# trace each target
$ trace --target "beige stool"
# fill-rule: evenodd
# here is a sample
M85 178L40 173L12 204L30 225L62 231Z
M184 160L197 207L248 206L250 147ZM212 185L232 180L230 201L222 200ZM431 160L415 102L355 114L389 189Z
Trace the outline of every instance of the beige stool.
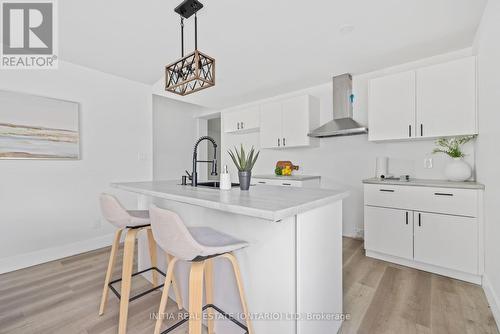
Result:
M150 210L150 215L153 233L156 241L161 249L174 256L168 263L166 281L162 296L154 333L159 334L165 309L167 304L170 285L173 276L175 264L180 260L191 262L189 281L189 320L185 319L172 326L162 333L168 333L183 323L189 321L189 334L202 334L202 311L207 310L208 314L208 334L214 334L213 310L222 314L228 319L250 334L254 334L248 310L238 263L232 252L247 247L247 243L207 227L197 227L187 228L179 216L171 211L152 206ZM230 316L213 304L213 262L214 258L225 258L231 262L239 291L242 308L246 319L246 326ZM203 307L203 283L205 279L205 290L206 303Z
M100 202L102 213L105 219L117 228L113 242L100 305L99 315L103 314L106 308L109 288L113 291L120 300L119 321L119 334L125 334L126 330L128 313L128 306L129 302L141 297L164 286L164 284L158 285L158 274L166 275L157 268L157 261L156 244L153 237L149 219L149 212L146 210L125 210L119 202L114 196L107 194L101 194L100 198ZM133 273L133 268L136 238L138 233L143 230L147 232L151 264L151 268L135 273ZM152 280L153 288L130 298L131 281L133 276L146 272L152 270ZM126 230L123 258L122 273L122 277L113 281L111 279L114 268L116 254L119 247L121 237L123 230ZM182 309L182 302L181 295L175 280L175 276L171 275L168 282L168 287L172 281L179 309ZM120 295L111 284L119 282L121 280L121 290Z

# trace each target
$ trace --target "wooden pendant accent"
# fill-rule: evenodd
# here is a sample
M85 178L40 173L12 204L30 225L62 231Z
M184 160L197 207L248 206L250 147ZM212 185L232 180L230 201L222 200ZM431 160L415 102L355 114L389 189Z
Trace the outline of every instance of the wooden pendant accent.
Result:
M175 62L166 66L165 71L166 77L165 86L165 90L183 96L211 87L215 85L215 59L208 56L197 50Z

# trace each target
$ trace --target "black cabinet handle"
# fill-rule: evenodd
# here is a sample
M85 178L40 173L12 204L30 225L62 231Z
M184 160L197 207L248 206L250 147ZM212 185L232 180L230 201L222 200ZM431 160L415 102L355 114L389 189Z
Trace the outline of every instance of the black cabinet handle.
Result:
M421 136L423 136L423 124L420 124L420 128Z
M434 193L434 195L439 196L454 196L454 194L450 193L442 193L436 192L438 193Z
M395 190L389 189L379 189L379 191L384 192L395 192Z
M237 127L238 131L240 128L240 124L241 123L237 122Z
M420 228L421 224L421 213L419 213L418 216L418 225Z
M406 225L410 224L409 223L409 214L410 213L406 212Z
M284 137L283 140L283 146L286 146L286 141Z
M289 183L282 183L282 185L291 186L291 184Z
M278 137L278 146L280 146L280 139Z
M245 123L241 122L241 129L244 129L244 124Z
M266 182L264 181L258 181L259 184L266 184Z
M411 139L412 135L412 127L413 126L409 125L409 136Z

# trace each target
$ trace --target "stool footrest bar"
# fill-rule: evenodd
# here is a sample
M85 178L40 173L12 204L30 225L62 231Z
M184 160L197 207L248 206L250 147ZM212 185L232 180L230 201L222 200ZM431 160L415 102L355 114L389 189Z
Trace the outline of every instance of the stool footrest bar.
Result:
M232 322L245 331L245 334L248 334L248 327L243 324L227 313L215 305L211 304L206 304L208 305L203 306L202 310L204 311L209 308L211 308L219 313ZM171 326L161 333L162 334L166 334L171 332L180 326L189 321L189 318L185 318Z
M137 295L130 298L129 297L129 302L133 301L150 293L163 287L164 285L165 284L161 284ZM131 275L133 277L144 273L153 270L157 272L164 277L166 277L166 274L162 271L155 267L152 267L135 273ZM121 297L121 296L119 292L112 285L123 280L120 278L109 283L108 286L111 290L118 298L120 301Z

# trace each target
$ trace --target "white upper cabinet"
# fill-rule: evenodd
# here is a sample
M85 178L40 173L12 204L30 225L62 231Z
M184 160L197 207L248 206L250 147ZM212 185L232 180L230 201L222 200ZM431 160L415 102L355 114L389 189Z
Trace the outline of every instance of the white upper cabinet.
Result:
M224 132L229 133L244 133L258 130L260 125L260 106L251 106L233 111L227 112L223 114Z
M464 135L477 133L476 105L476 60L474 56L421 69L416 72L417 92L417 117L418 137L430 137Z
M401 73L373 79L369 82L369 105L368 109L369 129L369 140L393 140L413 138L429 138L473 134L477 134L476 81L476 57L468 57L462 59Z
M261 106L261 114L260 119L261 123L260 128L260 140L261 148L268 148L279 147L281 146L282 120L282 103L280 102L271 103L265 104Z
M410 138L414 136L415 132L415 71L410 71L374 79L370 81L369 90L369 140L384 140Z
M269 103L261 105L260 128L260 136L261 148L280 148L312 146L317 144L317 139L308 137L308 133L314 128L319 127L319 101L315 98L308 95L304 95L284 100Z

